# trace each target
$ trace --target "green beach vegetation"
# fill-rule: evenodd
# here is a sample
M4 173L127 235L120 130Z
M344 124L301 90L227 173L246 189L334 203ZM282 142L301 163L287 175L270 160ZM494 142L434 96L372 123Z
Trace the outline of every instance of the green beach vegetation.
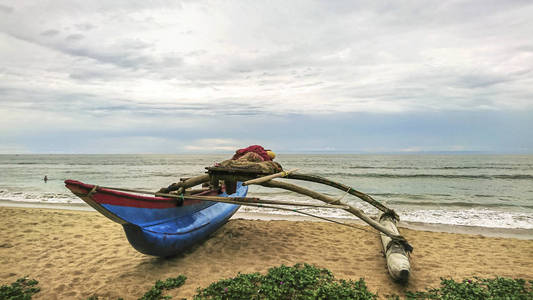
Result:
M197 293L194 297L195 300L215 299L219 300L234 299L343 299L371 300L377 299L378 295L373 293L368 290L365 282L362 278L356 281L337 279L329 270L306 264L297 264L291 267L283 265L269 269L266 275L258 273L240 274L233 278L219 280L204 288L197 289ZM498 277L490 279L473 277L473 279L465 279L459 282L452 279L441 279L440 287L423 291L407 292L403 298L397 295L383 295L387 300L406 299L410 300L435 299L457 300L461 299L484 300L497 300L501 299L518 300L526 300L533 299L533 281ZM9 285L1 285L0 290L0 300L29 300L34 294L39 292L38 281L24 277ZM181 287L186 281L184 274L173 278L169 278L164 281L157 280L154 286L145 293L139 300L150 300L171 299L170 296L163 295L164 291ZM87 299L97 300L98 296L94 295Z
M329 270L320 268L306 264L297 264L292 267L282 265L282 266L269 269L267 275L262 275L258 273L246 274L240 274L233 278L218 281L203 289L198 289L197 294L194 298L195 300L208 299L362 299L375 299L376 295L368 291L364 280L354 281L337 280Z
M462 299L481 300L489 299L492 300L524 300L533 299L533 288L532 290L533 281L529 281L528 285L524 279L514 279L498 277L493 279L479 278L475 277L474 279L465 279L461 282L457 282L452 279L441 279L440 288L430 289L425 291L409 292L406 293L406 299L437 299L458 300Z
M178 288L184 284L186 280L186 276L182 275L177 276L179 277L165 279L165 281L157 280L154 286L142 296L139 300L152 300L167 299L171 298L168 296L163 296L163 291Z
M19 279L9 285L4 285L0 286L0 300L27 300L31 299L32 295L39 292L41 290L38 286L38 281L33 279L29 279L27 276Z

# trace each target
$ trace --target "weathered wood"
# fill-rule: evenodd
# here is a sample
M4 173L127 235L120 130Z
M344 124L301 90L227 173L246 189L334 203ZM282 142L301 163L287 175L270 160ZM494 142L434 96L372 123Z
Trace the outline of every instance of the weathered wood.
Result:
M209 191L209 190L213 190L209 188L202 188L200 189L195 189L189 190L185 190L184 194L187 195L193 195Z
M345 205L318 204L314 203L310 203L290 201L269 200L265 199L253 198L241 198L239 204L246 205L247 203L266 204L282 205L289 206L309 207L318 208L327 208L342 209L346 209L349 207ZM220 202L224 202L222 198Z
M175 198L189 200L198 200L219 202L226 203L241 204L239 205L256 204L260 205L263 204L270 204L290 206L312 207L321 208L326 208L347 209L349 206L341 205L335 205L298 202L294 202L274 200L269 200L252 197L228 197L196 195L188 195L182 196L182 195L159 193L155 193L156 196Z
M401 243L393 240L385 234L380 234L384 255L385 253L389 273L394 280L402 282L407 282L410 274L410 265L408 252ZM379 223L393 232L399 234L396 224L396 220L389 215L383 214L380 218Z
M183 193L185 189L207 182L209 182L210 178L208 174L204 174L183 180L184 179L180 179L180 182L171 184L171 185L166 188L161 188L158 192L166 193L177 190L178 195Z
M181 200L201 200L208 201L223 202L217 200L225 200L230 199L236 201L249 201L251 202L260 200L259 198L247 197L229 197L211 196L199 195L187 194L169 193L146 191L142 190L111 187L95 186L94 191L98 191L102 189L107 189L111 190L122 191L141 194L153 195L159 197L163 197ZM141 201L158 202L166 201L168 200L152 199L146 199ZM203 192L203 190L199 190L198 192Z
M326 208L342 209L346 209L348 207L343 205L338 205L320 204L299 202L271 200L255 198L244 197L238 198L225 197L213 198L201 198L202 196L198 196L197 200L213 201L217 202L237 204L247 206L250 204L255 204L250 206L262 207L266 207L265 204L268 205L296 206L301 207ZM289 210L294 210L293 208ZM187 197L184 198L187 199Z
M375 221L369 217L362 211L356 207L351 204L348 200L342 198L338 199L310 190L306 188L302 187L289 183L272 180L260 184L267 187L280 188L292 191L309 196L316 199L323 201L327 203L340 203L349 207L345 210L353 214L358 217L377 230L385 234L395 241L401 241L407 243L404 237L397 232L393 232L388 228Z
M258 178L245 181L242 185L245 186L254 184L258 184L277 178L281 177L285 177L294 172L298 170L299 169L291 169L293 170L279 172L271 175L260 177Z
M372 205L378 209L382 211L392 215L399 221L399 216L391 209L385 206L368 195L341 183L336 182L320 176L306 174L296 173L292 173L287 176L287 178L291 179L309 181L324 184L338 189L348 193L359 198L364 201Z
M202 184L206 182L209 182L209 176L208 174L205 174L193 177L192 177L178 183L176 184L180 187L184 189L185 189L196 186L197 185Z
M223 181L225 185L227 194L231 194L235 192L238 181L243 182L248 180L257 178L259 176L271 175L273 173L270 173L254 170L223 167L219 166L213 167L205 167L208 172L208 176L210 176L210 183L212 187L217 187L220 181Z
M274 173L272 172L268 172L256 170L244 169L225 167L218 166L214 166L212 167L208 167L204 168L208 171L209 174L244 174L252 177L256 177L259 175L269 175Z

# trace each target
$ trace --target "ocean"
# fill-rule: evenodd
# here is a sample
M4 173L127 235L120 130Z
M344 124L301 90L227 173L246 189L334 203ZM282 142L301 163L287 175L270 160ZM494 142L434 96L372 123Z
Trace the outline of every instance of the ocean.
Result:
M533 155L395 155L279 154L276 159L286 170L296 168L302 173L314 174L338 181L370 195L375 199L396 210L403 221L433 224L476 226L480 227L533 229ZM74 179L96 185L148 190L155 191L176 181L181 177L189 177L205 173L205 167L229 158L230 154L211 155L0 155L0 200L4 203L53 203L68 206L86 205L66 189L63 180ZM250 186L249 196L275 200L315 201L300 195L281 190ZM361 209L372 215L377 214L377 210L354 197L336 189L307 182L295 181L293 183L306 186L335 197L351 197ZM325 209L307 209L304 211L327 217L352 217L344 211ZM264 212L274 214L285 214L289 212L241 206L240 212ZM48 181L42 180L46 174Z

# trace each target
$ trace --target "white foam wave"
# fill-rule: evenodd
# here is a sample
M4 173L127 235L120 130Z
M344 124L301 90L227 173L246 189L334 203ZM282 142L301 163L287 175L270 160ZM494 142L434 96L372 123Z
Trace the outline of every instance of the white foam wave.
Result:
M512 228L533 229L533 211L524 212L510 211L483 208L453 209L442 209L418 208L411 206L408 208L394 208L400 216L402 221L449 225L460 225L493 228ZM337 209L312 208L303 210L305 212L317 215L323 217L348 218L355 218L350 213ZM299 215L298 213L289 211L282 211L268 208L242 207L240 210L244 212L257 212L284 215ZM352 201L355 206L364 211L370 215L377 215L378 211L373 207L366 203L362 202ZM297 196L292 196L290 200L302 202L318 202L308 200L309 198ZM268 199L277 200L287 200L287 198L282 196L273 196Z
M444 210L438 209L432 209L430 210L400 210L399 213L404 221L418 222L434 224L461 225L494 228L512 228L533 229L533 213L510 212L487 209Z
M85 203L80 199L72 194L63 193L41 192L13 192L4 190L0 190L0 199L3 200L20 202L39 203L57 203L61 204L78 203Z

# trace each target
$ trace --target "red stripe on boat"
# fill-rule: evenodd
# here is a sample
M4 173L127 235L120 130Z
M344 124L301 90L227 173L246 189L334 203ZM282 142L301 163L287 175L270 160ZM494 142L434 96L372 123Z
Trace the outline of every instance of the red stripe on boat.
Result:
M150 197L134 194L126 193L109 189L100 188L90 197L96 202L100 204L107 204L132 207L145 208L171 208L177 206L177 200L171 198L157 197ZM87 184L73 180L66 180L65 183L67 188L71 190L74 193L83 196L83 194L87 194L93 189L94 185ZM202 201L200 200L184 200L183 206L193 205Z

